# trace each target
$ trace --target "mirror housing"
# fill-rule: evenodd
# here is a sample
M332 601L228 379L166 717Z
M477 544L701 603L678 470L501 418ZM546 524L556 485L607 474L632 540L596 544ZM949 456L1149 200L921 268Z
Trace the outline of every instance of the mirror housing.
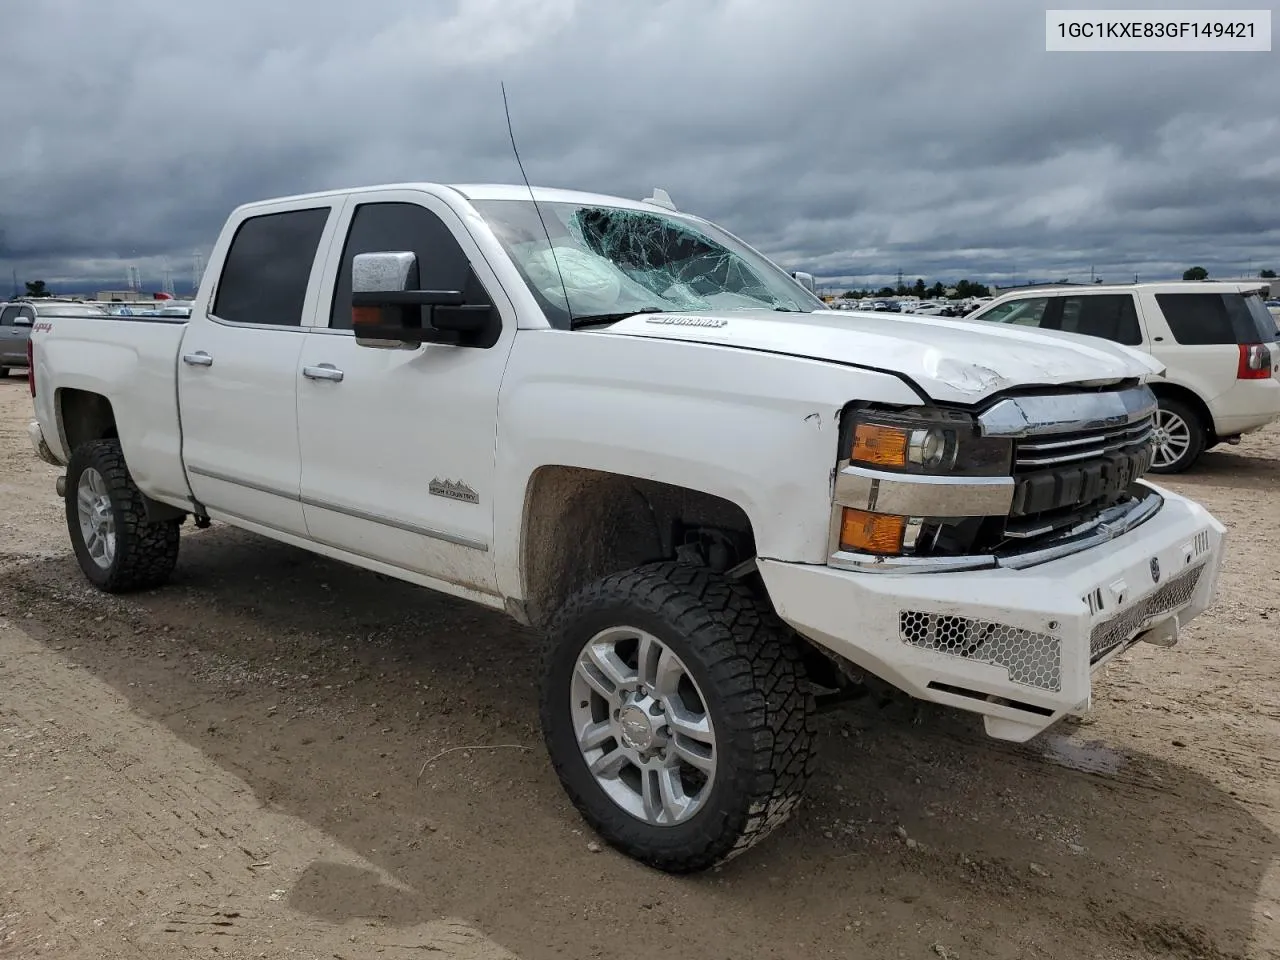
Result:
M815 277L811 274L806 272L793 272L791 275L798 283L807 289L810 293L816 293Z
M13 319L13 325L17 327L29 327L33 326L33 321L30 317L20 316Z
M491 303L468 304L463 290L419 290L417 257L410 251L389 251L358 254L352 260L352 323L358 345L386 349L415 349L425 342L459 346L491 346L497 339L501 324L497 312Z

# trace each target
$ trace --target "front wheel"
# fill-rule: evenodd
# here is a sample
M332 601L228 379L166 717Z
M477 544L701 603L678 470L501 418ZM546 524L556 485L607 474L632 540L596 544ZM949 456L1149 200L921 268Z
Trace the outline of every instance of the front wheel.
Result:
M540 714L547 748L565 790L584 818L609 844L637 860L671 873L688 873L722 863L749 849L786 821L797 806L813 766L813 702L797 646L771 608L747 586L694 566L669 561L606 577L575 594L554 618L545 662Z
M1191 467L1205 450L1209 438L1199 415L1188 405L1176 399L1161 396L1155 417L1153 458L1150 472L1161 474L1179 474Z
M101 590L112 593L151 588L167 582L178 557L180 520L147 522L143 497L130 475L118 440L110 439L84 443L73 452L67 469L65 503L67 524L76 557L85 576Z

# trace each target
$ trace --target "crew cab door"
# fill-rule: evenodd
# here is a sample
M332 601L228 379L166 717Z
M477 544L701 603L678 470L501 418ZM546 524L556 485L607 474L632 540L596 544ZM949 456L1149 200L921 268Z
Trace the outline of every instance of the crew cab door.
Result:
M286 203L245 219L225 232L212 259L223 264L213 292L198 299L184 334L177 363L184 464L193 494L211 513L299 536L307 534L300 498L300 463L297 414L297 371L305 337L315 310L319 283L312 278L321 271L342 198L335 201Z
M514 309L461 219L444 201L426 192L402 190L360 194L350 199L334 249L316 327L307 335L297 371L302 503L310 536L317 541L469 591L497 596L492 544L497 406L500 383L516 330ZM502 330L491 347L472 347L425 343L406 350L358 345L352 329L352 262L357 253L409 251L416 255L419 289L466 290L471 304L485 298L502 314Z

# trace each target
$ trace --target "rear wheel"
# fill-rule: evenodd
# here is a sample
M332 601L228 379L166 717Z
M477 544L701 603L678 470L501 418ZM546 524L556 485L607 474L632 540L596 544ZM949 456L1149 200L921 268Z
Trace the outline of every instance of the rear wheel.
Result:
M555 616L544 666L541 712L546 747L567 794L590 825L613 847L651 866L677 874L701 870L740 855L785 822L798 804L813 765L813 704L797 645L767 603L746 586L695 566L670 562L605 577L574 595Z
M1177 399L1161 396L1155 417L1154 446L1151 472L1161 474L1171 474L1183 472L1195 463L1206 448L1208 437L1207 431L1196 411L1187 404Z
M177 561L181 519L147 523L143 497L130 476L118 440L110 439L84 443L73 452L67 470L65 501L67 525L77 560L86 577L98 588L110 593L151 588L167 582Z

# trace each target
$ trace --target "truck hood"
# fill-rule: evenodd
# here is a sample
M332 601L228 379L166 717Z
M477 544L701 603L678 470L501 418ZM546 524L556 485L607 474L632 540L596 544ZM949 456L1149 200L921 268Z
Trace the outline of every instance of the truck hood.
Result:
M601 330L604 334L688 341L769 352L859 366L899 374L913 383L933 401L971 404L1010 388L1076 385L1099 386L1129 378L1147 379L1165 368L1147 354L1105 340L1069 333L946 318L843 311L822 311L806 314L751 310L745 311L636 315Z

